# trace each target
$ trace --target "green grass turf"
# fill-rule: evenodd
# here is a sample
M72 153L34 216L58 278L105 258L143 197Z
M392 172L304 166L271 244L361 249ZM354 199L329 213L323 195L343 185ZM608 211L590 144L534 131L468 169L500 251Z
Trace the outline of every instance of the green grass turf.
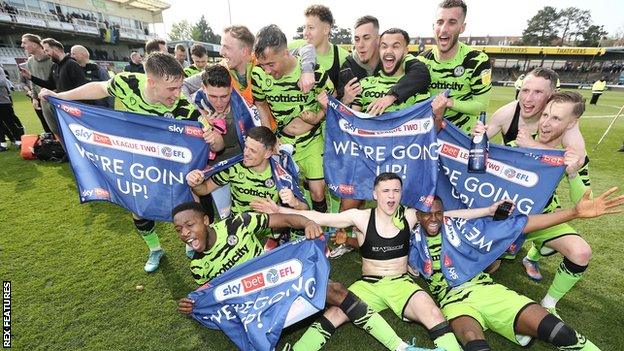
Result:
M188 271L188 259L170 224L160 222L157 227L166 254L157 273L147 276L142 268L147 256L147 248L135 231L129 214L115 205L97 202L80 205L70 165L21 160L16 150L0 153L0 278L12 281L12 323L13 345L16 349L87 350L145 349L150 350L231 350L235 347L221 332L209 330L176 312L176 301L196 287ZM591 244L594 254L586 275L558 305L562 318L605 350L624 350L624 335L620 330L624 325L624 272L621 268L624 246L621 214L585 222L577 221L573 224ZM624 117L617 122L597 152L591 150L612 119L587 117L614 115L624 100L624 93L607 91L596 106L589 106L581 124L591 160L591 177L594 190L600 192L613 185L622 186L624 153L616 152L624 138ZM504 264L495 277L497 281L536 300L542 299L562 258L555 256L541 260L545 281L537 284L526 277L519 262ZM382 346L364 332L350 325L338 329L325 350L382 350ZM359 254L352 252L332 262L332 278L348 285L357 279L360 273ZM421 344L433 346L420 326L401 322L387 310L383 315L404 339L416 337ZM22 94L16 93L15 108L28 133L41 133L41 127L31 107ZM496 87L489 108L490 113L513 98L514 89ZM488 332L486 336L495 350L521 350L498 335ZM283 340L294 342L305 330L308 321L284 331ZM538 341L531 349L538 350L553 349ZM565 205L569 204L566 193L561 192ZM144 291L135 290L136 285L144 285Z

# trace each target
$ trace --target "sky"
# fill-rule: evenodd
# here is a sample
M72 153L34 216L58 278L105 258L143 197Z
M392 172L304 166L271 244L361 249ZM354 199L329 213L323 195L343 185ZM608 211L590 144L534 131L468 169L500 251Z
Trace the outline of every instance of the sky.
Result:
M290 39L295 35L296 29L304 20L303 12L310 4L323 4L331 8L336 24L341 27L351 28L358 17L369 14L379 18L381 30L397 26L407 31L411 37L424 36L432 36L432 23L436 8L440 0L390 0L385 2L372 0L329 1L323 0L292 0L288 1L268 0L163 0L171 4L171 8L163 12L164 25L156 25L156 32L163 37L170 29L172 24L185 19L194 24L203 14L215 32L220 33L223 28L231 24L244 24L254 33L267 24L277 24ZM521 36L528 20L547 4L559 9L571 6L590 10L594 24L603 25L610 35L624 31L624 1L616 0L582 0L529 0L511 1L465 0L468 6L465 36ZM394 6L380 6L379 3L394 4ZM231 10L231 23L228 8L228 2Z

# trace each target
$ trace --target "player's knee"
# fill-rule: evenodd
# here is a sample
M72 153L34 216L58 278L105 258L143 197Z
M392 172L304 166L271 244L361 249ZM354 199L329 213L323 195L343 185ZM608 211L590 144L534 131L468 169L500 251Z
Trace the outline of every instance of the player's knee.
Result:
M310 193L312 200L317 202L324 201L325 199L324 189L311 189Z
M578 245L574 247L569 256L569 260L579 265L583 265L584 266L588 265L591 257L592 253L591 247L586 243L581 244L583 245Z
M538 337L539 339L550 343L557 347L567 346L576 344L578 341L576 332L557 317L551 314L548 314L543 318L538 327Z
M472 342L472 341L481 340L483 339L483 335L475 330L471 329L464 329L459 332L459 339L466 343L466 344Z
M441 323L446 323L446 320L443 314L439 308L434 304L431 305L433 306L429 306L429 313L432 324L433 323L437 325Z
M328 285L327 294L327 303L333 306L339 306L346 298L349 291L347 289L342 283L338 282L330 281Z

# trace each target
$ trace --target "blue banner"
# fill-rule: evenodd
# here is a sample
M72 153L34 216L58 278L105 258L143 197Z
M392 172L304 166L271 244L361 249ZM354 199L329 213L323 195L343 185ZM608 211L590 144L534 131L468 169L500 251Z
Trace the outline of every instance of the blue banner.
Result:
M528 217L524 215L516 215L502 221L493 221L491 217L486 217L470 220L445 217L441 229L442 241L440 259L442 273L451 287L459 285L469 280L481 272L505 252L514 254L519 251L526 237L522 233ZM426 238L426 232L418 225L412 232L410 243L409 265L428 279L433 273L431 257L428 248Z
M192 317L205 326L212 329L220 329L242 350L274 350L283 328L317 312L324 308L329 274L329 263L324 253L325 238L314 240L303 239L285 244L265 254L250 260L223 273L188 296L194 303Z
M438 134L440 173L438 177L438 187L436 193L443 201L445 210L464 208L476 208L489 206L493 203L503 199L512 199L515 204L514 214L534 214L541 213L557 186L565 170L563 150L515 148L490 143L487 165L487 172L483 174L467 173L468 154L471 143L470 138L452 124L447 122L445 126Z
M198 122L186 121L107 109L49 97L49 101L56 111L62 136L78 187L81 203L92 201L107 201L117 204L143 218L162 221L171 221L171 209L177 204L193 200L190 189L186 183L185 176L191 170L205 167L208 157L208 147L202 137L203 132Z
M329 189L339 198L364 199L372 199L373 185L374 178L379 174L385 172L397 173L402 178L403 184L402 203L419 210L428 211L434 195L438 173L438 149L430 99L403 110L387 113L377 117L362 118L368 116L351 110L330 96L326 119L324 163L325 179Z

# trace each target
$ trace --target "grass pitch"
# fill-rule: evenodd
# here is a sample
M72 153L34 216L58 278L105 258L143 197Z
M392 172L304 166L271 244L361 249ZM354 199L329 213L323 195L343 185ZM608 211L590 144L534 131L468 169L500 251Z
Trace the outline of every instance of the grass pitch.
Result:
M176 311L176 301L196 287L188 271L188 259L170 224L160 222L157 227L166 254L157 273L147 275L142 268L147 256L147 248L135 232L130 215L124 210L112 204L96 202L80 205L70 165L21 160L16 150L0 153L0 278L12 281L12 342L15 349L84 350L118 350L135 349L164 350L231 350L236 348L221 332L206 329ZM578 221L572 224L592 245L593 256L586 275L559 304L558 309L563 319L590 339L603 350L624 350L624 337L620 330L624 324L624 273L620 264L624 255L622 214L585 222ZM624 101L624 93L608 91L601 98L598 106L588 106L581 123L591 162L590 174L594 191L601 192L614 185L623 186L624 154L616 152L624 140L624 115L614 126L609 135L597 151L592 149ZM544 296L562 256L542 259L544 282L536 283L527 278L519 261L505 264L493 277L499 282L538 301ZM349 324L338 329L325 350L383 350L382 346L364 332ZM348 285L360 276L360 257L356 251L332 262L332 278ZM405 340L416 337L420 344L433 346L422 327L402 322L387 310L381 313ZM16 111L29 133L36 134L43 130L24 94L14 95ZM492 112L514 98L514 88L495 87L488 112ZM522 350L499 336L487 331L486 336L495 350ZM309 320L284 331L282 340L294 342L308 326ZM532 350L547 350L552 348L538 341ZM560 192L564 205L569 205L568 194ZM136 285L144 285L144 290L137 290ZM591 92L582 91L589 98Z

